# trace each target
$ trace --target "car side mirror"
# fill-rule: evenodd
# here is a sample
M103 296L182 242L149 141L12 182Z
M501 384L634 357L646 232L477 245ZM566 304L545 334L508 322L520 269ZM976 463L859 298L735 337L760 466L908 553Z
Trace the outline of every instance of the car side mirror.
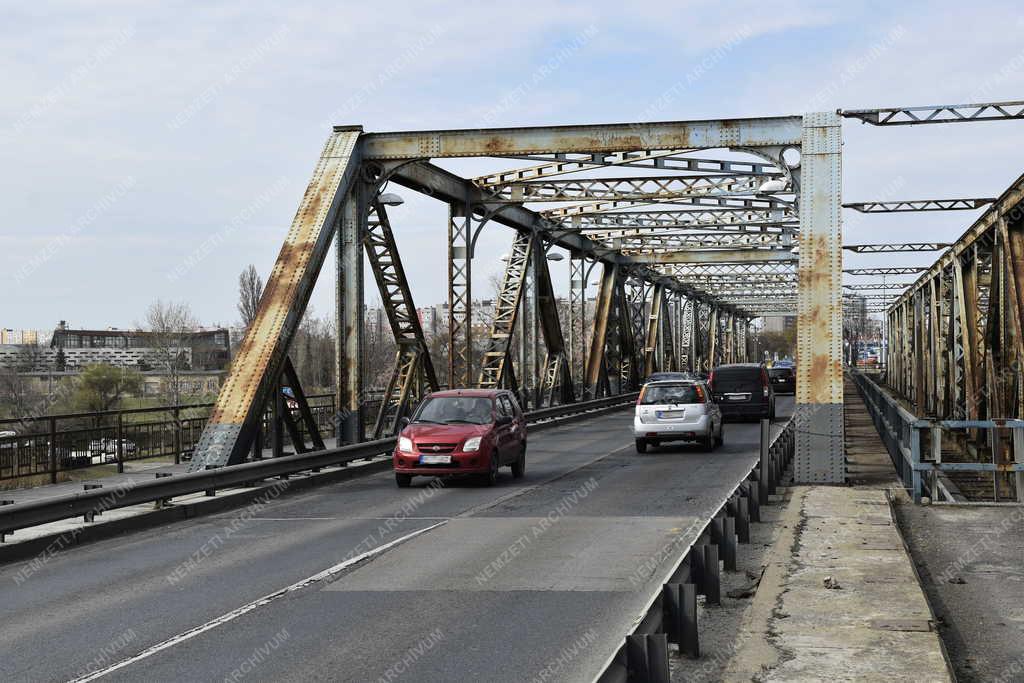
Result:
M404 428L404 427L408 426L411 422L410 418L408 417L402 417L399 421L400 427Z

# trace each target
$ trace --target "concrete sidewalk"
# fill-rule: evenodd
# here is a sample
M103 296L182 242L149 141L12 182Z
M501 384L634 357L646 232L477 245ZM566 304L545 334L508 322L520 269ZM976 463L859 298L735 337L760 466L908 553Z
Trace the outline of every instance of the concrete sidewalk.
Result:
M743 618L721 680L734 681L893 681L953 681L934 619L894 517L890 497L904 495L886 452L852 383L847 381L845 401L847 470L851 487L795 486L786 490L774 542L764 563L764 572L753 600Z
M772 548L767 566L754 600L737 635L737 651L725 670L723 681L878 680L951 681L931 613L892 517L885 489L794 486L790 491L780 523L785 527Z

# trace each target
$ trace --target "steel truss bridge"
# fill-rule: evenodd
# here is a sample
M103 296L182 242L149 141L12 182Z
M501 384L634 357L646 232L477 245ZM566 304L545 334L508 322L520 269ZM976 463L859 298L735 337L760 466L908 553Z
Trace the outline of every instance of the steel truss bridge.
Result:
M1019 388L978 400L989 381L1022 357L1018 287L1022 257L1016 208L1021 180L999 199L917 199L842 204L842 118L855 118L876 126L945 123L1020 118L1021 102L812 113L781 117L640 123L370 133L357 126L337 126L330 132L270 276L258 312L238 353L191 463L194 471L242 463L254 444L259 418L283 381L295 389L303 421L309 411L288 358L290 344L333 242L336 248L337 388L341 443L391 435L420 395L439 386L437 372L423 333L387 208L396 199L384 185L398 185L448 205L447 250L449 386L511 387L532 409L634 391L646 374L658 370L696 370L751 358L747 334L752 320L767 314L798 314L798 380L795 472L798 482L844 482L842 368L844 302L870 299L873 311L889 304L890 366L896 370L897 388L937 411L970 413L1022 403ZM957 243L843 245L842 208L868 213L974 209L989 206L983 218ZM376 281L398 350L372 435L363 434L364 252ZM476 240L487 223L508 228L509 249L489 331L483 340L474 328L473 270ZM941 259L896 301L892 300L907 284L852 284L844 294L843 276L918 274L923 268L842 269L843 250L864 253L946 250ZM567 251L570 261L568 315L560 315L547 256ZM476 177L461 177L434 162L454 158L491 158L496 170ZM300 431L290 410L281 416L292 435ZM314 424L308 424L315 450L324 446Z

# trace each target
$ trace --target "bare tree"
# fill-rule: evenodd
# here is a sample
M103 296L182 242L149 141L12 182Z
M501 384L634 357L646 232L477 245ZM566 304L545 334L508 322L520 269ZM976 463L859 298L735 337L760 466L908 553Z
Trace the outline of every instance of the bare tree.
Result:
M174 405L179 404L181 399L181 376L184 371L190 369L189 353L191 346L190 334L197 326L197 321L187 303L157 301L147 309L146 320L146 329L150 334L149 346L155 351L155 365L165 374L164 393L168 401Z
M253 264L249 264L242 272L239 277L239 301L237 307L243 327L248 328L255 318L263 290L264 284Z
M23 418L30 417L40 402L42 394L34 378L28 374L34 369L34 355L39 350L28 347L23 347L18 350L16 357L7 363L0 366L0 415L6 413L8 417Z

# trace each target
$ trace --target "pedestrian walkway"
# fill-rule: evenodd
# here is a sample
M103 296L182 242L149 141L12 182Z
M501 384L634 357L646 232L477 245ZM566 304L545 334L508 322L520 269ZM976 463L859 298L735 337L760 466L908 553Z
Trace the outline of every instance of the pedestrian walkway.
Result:
M852 382L847 379L845 396L847 465L851 487L793 486L784 495L784 508L778 523L782 528L773 545L758 590L739 630L735 654L726 665L723 679L728 681L877 680L952 681L934 620L890 508L890 495L899 495L899 484L885 449L874 430Z

